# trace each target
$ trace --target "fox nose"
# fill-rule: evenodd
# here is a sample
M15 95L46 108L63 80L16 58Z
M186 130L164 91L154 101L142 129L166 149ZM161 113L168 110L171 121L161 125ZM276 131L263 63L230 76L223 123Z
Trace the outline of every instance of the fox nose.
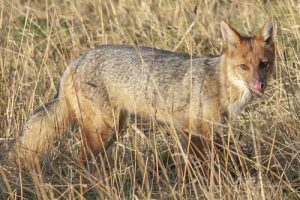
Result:
M259 80L255 80L254 83L254 89L259 91L262 92L263 92L266 86L266 84Z

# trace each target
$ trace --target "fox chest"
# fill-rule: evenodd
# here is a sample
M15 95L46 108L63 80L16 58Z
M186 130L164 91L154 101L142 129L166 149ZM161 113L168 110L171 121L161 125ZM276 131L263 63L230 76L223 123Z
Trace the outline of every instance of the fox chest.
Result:
M251 92L248 90L243 90L236 98L232 98L229 102L227 106L225 106L226 112L227 110L226 114L228 119L234 119L240 114L250 101L252 96Z
M228 99L216 98L212 98L204 102L200 110L201 116L201 117L207 120L212 121L216 123L222 123L222 124L226 123L226 121L235 119L243 110L247 105L250 101L252 96L251 92L248 90L244 90L235 97L233 99L233 97Z

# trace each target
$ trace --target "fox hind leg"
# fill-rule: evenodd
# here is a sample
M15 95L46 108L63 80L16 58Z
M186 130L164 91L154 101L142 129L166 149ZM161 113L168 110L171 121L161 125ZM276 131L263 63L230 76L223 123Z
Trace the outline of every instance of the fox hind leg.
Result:
M97 157L100 152L104 151L106 144L112 138L113 119L111 115L104 116L99 113L100 112L92 107L87 108L86 106L85 111L86 112L82 112L80 118L78 119L82 135L82 147L79 159L87 162L92 159Z

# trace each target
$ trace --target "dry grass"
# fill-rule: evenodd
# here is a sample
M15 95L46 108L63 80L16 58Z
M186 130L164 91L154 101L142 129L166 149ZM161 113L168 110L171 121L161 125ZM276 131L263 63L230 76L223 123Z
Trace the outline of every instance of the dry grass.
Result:
M285 199L300 199L300 193L300 90L300 4L297 0L275 1L268 0L262 1L189 0L183 1L164 0L156 1L122 0L85 0L69 1L57 0L47 1L1 0L0 5L0 126L1 147L6 148L8 138L15 138L33 109L49 100L56 92L56 86L62 73L70 61L97 45L110 43L142 45L203 55L208 54L220 54L222 50L219 25L221 20L225 20L244 33L254 33L264 22L267 16L272 16L278 23L276 80L272 81L265 96L252 102L243 114L227 129L223 129L223 134L238 147L238 141L247 142L253 149L249 158L239 151L237 156L243 164L242 169L233 165L233 153L229 151L223 152L224 162L219 161L219 157L214 158L217 166L214 173L222 173L221 169L225 169L217 183L201 176L197 166L187 167L190 163L181 150L174 129L157 125L153 122L142 123L139 119L132 119L125 136L121 138L109 149L100 166L96 176L78 170L75 160L80 144L80 130L74 128L65 136L60 137L44 160L42 167L38 167L34 172L18 171L18 177L9 177L8 167L1 170L2 186L6 192L2 197L13 199L20 197L31 199L192 199ZM228 167L236 173L229 173Z

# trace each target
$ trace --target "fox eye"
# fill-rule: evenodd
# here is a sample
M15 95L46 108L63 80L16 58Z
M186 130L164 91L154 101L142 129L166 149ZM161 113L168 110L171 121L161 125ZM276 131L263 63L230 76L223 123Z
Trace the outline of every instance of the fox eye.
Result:
M269 66L269 62L267 61L261 61L259 64L259 68L262 69L263 69Z
M245 64L241 64L240 67L242 70L249 70L249 67Z

